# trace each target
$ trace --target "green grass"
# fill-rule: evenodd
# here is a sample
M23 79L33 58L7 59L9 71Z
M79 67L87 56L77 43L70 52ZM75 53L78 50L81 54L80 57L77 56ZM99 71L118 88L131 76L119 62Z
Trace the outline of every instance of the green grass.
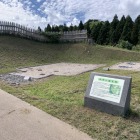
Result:
M11 86L4 82L0 81L0 88L28 102L37 107L62 120L72 125L93 137L102 140L118 140L127 139L139 140L140 132L140 72L128 71L113 70L109 71L103 71L101 67L95 71L97 72L121 75L132 76L133 81L132 83L131 110L131 114L126 118L122 118L118 116L114 116L91 109L86 108L83 106L84 102L84 96L89 78L90 72L85 73L80 75L67 77L65 76L54 76L47 79L42 79L28 85L24 84L19 86ZM46 64L51 63L64 62L87 63L95 63L111 65L117 63L121 61L140 61L140 53L132 51L122 50L107 46L89 46L85 44L44 44L27 40L23 40L19 38L9 37L0 37L0 74L15 70L18 67L32 66Z
M112 64L121 61L131 61L131 60L135 61L139 61L140 57L139 53L127 51L128 50L123 50L110 47L93 46L89 46L86 44L45 44L28 40L26 40L19 38L11 37L5 36L7 37L0 36L0 64L1 70L0 68L0 73L4 73L6 72L13 71L18 67L32 66L46 64L51 63L64 62L87 63L101 63Z

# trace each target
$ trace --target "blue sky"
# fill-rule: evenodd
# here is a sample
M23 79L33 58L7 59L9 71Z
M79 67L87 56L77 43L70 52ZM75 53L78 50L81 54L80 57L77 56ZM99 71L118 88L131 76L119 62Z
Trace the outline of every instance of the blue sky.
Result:
M112 20L115 14L117 14L119 18L123 15L132 15L130 16L134 19L133 20L139 15L140 15L140 0L0 0L0 20L15 22L29 27L36 28L39 26L42 28L46 27L48 23L52 25L56 24L57 25L63 24L66 23L67 25L74 24L72 25L77 25L81 19L84 23L85 22L89 19L109 20L110 21Z

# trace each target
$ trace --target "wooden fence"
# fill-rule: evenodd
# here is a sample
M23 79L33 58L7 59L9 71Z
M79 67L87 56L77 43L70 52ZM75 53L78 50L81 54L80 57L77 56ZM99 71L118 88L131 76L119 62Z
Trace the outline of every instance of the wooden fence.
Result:
M73 31L63 32L60 40L64 41L77 42L86 42L87 40L87 30L79 30L77 31Z
M41 33L36 30L29 28L26 27L19 24L18 24L11 22L0 21L0 34L6 34L20 36L22 37L31 39L39 41L48 41L48 39L42 35L41 34Z
M18 24L11 22L0 21L0 34L5 34L19 36L21 37L30 39L39 41L43 42L47 42L50 40L41 33L43 32L38 32L40 31L34 29L28 28L19 24ZM61 32L60 35L61 33L60 41L67 41L74 42L83 41L87 41L87 31L85 30L81 30L83 31L75 31Z

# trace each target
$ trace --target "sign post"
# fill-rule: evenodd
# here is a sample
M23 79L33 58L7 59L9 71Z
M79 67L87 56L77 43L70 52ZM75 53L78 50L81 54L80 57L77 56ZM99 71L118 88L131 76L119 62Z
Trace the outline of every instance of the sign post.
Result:
M130 77L119 76L106 74L96 73L91 73L90 79L88 85L85 96L84 101L84 106L91 108L95 108L96 109L110 114L117 115L125 116L128 112L130 108L130 100L131 84L132 78Z

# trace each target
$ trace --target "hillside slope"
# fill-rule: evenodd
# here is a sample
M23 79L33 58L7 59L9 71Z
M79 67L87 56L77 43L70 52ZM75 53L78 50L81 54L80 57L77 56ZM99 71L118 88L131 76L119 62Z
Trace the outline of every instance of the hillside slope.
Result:
M96 46L92 46L85 44L47 44L19 38L8 36L0 36L0 73L2 73L15 70L15 68L20 67L30 66L46 64L50 63L65 62L86 63L115 63L121 61L140 61L140 57L139 53L135 52L131 52L126 50L122 50L111 48Z

